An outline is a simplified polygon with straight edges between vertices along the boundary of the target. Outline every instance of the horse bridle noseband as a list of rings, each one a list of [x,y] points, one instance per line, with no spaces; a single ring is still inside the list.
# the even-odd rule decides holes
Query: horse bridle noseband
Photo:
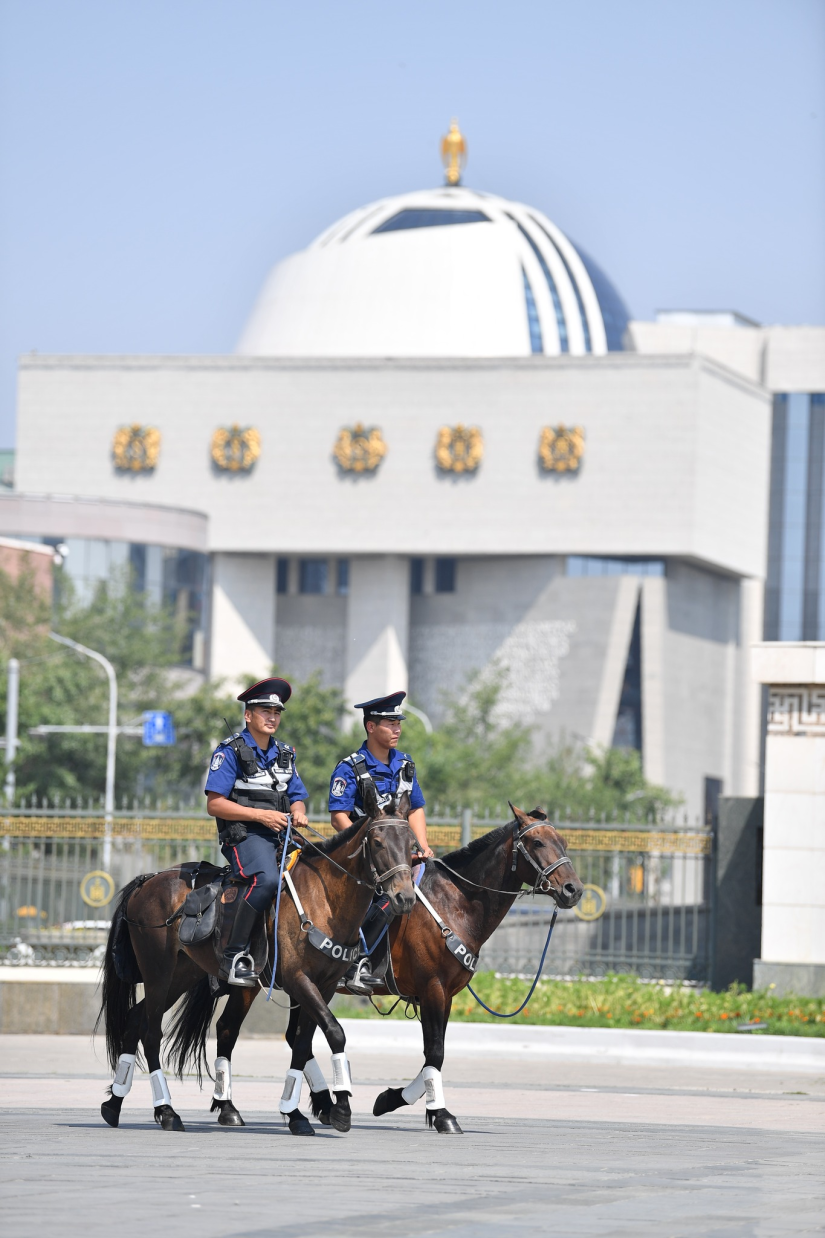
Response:
[[[525,834],[530,830],[550,823],[546,821],[537,821],[519,830],[518,822],[514,822],[513,843],[513,854],[511,870],[514,874],[517,867],[519,854],[523,856],[536,872],[537,876],[534,883],[533,894],[539,893],[548,894],[552,893],[552,886],[548,879],[554,871],[566,864],[573,865],[568,856],[564,855],[552,863],[542,868],[526,848],[522,840]]]
[[[405,819],[393,818],[378,821],[369,826],[360,845],[346,858],[353,859],[361,852],[369,860],[371,877],[376,891],[383,887],[383,883],[398,873],[406,872],[411,875],[411,866],[405,863],[399,864],[387,870],[383,874],[378,874],[371,856],[368,851],[367,847],[369,836],[374,830],[386,826],[403,826],[408,829],[410,828],[408,823]]]

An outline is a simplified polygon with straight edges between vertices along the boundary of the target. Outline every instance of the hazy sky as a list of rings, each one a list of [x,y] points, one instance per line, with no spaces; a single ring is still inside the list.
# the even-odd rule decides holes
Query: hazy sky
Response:
[[[267,269],[347,211],[374,198],[441,183],[438,140],[455,114],[470,141],[467,184],[536,205],[593,255],[618,286],[635,317],[650,317],[657,307],[735,308],[763,322],[825,323],[825,4],[820,0],[471,0],[334,0],[233,0],[0,0],[0,167],[0,447],[13,445],[16,358],[23,351],[70,353],[195,353],[232,351]]]

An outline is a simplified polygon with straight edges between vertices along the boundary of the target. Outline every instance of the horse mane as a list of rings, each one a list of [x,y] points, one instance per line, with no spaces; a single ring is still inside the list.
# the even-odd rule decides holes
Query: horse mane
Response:
[[[504,841],[505,837],[511,833],[513,822],[509,822],[472,841],[465,846],[443,857],[445,863],[458,872],[462,872],[482,853]]]
[[[336,833],[330,838],[306,840],[312,843],[307,852],[307,859],[319,854],[329,855],[340,846],[352,841],[364,823],[362,820],[351,825],[343,831]]]

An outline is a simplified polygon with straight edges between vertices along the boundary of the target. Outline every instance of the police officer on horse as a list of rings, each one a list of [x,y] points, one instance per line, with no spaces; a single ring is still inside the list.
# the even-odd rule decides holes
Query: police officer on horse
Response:
[[[397,751],[404,717],[401,706],[407,694],[402,691],[357,704],[353,708],[362,710],[366,739],[360,748],[337,765],[331,779],[329,802],[332,827],[339,832],[364,816],[364,790],[369,785],[374,786],[380,807],[385,807],[393,797],[407,791],[410,797],[411,809],[408,822],[425,857],[434,856],[427,840],[425,801],[416,776],[414,763],[408,754]],[[366,947],[371,953],[392,919],[386,896],[378,895],[370,908],[362,930]],[[352,966],[346,977],[347,986],[352,992],[368,995],[372,987],[380,986],[383,977],[374,975],[369,955]]]
[[[290,812],[294,825],[306,825],[306,789],[296,769],[294,749],[275,738],[282,712],[293,691],[286,680],[270,677],[249,687],[236,698],[244,703],[245,729],[218,745],[212,757],[205,787],[208,813],[216,818],[222,852],[236,876],[246,883],[219,973],[221,979],[242,987],[254,987],[258,979],[249,949],[258,918],[264,916],[276,895],[279,875],[278,842]]]

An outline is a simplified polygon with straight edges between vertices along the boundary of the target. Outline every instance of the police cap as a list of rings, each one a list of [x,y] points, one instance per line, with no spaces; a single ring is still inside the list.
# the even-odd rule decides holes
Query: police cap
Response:
[[[405,716],[402,712],[401,705],[406,696],[405,692],[401,691],[354,705],[355,709],[364,710],[364,721],[373,718],[387,718],[399,721],[405,720]]]
[[[247,707],[256,706],[273,707],[279,710],[283,710],[292,693],[291,685],[285,680],[275,677],[266,679],[254,684],[240,693],[237,699],[243,702]]]

